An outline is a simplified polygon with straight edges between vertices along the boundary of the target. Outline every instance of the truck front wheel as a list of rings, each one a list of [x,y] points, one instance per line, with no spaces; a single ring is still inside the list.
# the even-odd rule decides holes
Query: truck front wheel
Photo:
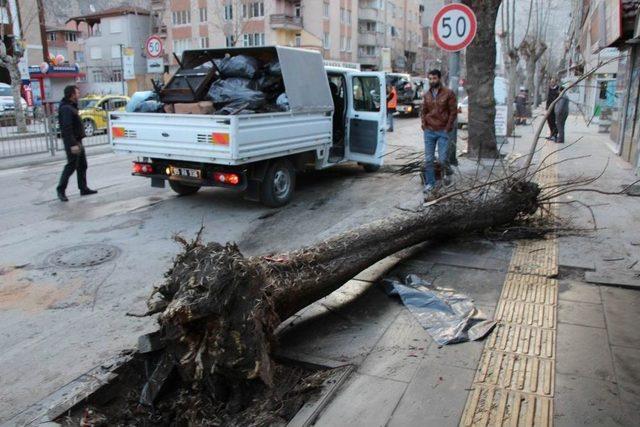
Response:
[[[173,191],[182,196],[186,196],[194,194],[200,189],[200,186],[195,186],[187,185],[177,181],[169,180],[169,185]]]
[[[268,207],[280,207],[286,205],[292,199],[294,191],[296,178],[295,170],[292,164],[289,160],[284,159],[273,162],[268,168],[261,186],[261,202]]]

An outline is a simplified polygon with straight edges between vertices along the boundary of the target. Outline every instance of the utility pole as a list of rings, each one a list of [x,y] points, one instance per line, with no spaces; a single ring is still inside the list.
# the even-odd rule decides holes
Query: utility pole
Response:
[[[38,11],[39,24],[40,34],[42,42],[43,51],[43,58],[44,62],[49,63],[50,57],[48,46],[48,41],[47,37],[46,30],[45,14],[42,0],[36,0],[37,7]]]
[[[119,44],[120,50],[120,54],[121,72],[122,90],[123,96],[127,96],[127,93],[125,87],[126,82],[124,76],[124,63],[123,50],[124,46],[123,44]]]

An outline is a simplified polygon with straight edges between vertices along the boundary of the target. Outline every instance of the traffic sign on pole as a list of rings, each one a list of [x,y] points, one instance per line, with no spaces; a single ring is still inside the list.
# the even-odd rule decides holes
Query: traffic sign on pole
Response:
[[[151,35],[147,40],[145,46],[146,53],[148,58],[156,58],[160,57],[163,53],[163,43],[160,37],[156,35]]]
[[[436,43],[441,49],[452,52],[460,51],[469,45],[475,37],[477,28],[477,22],[475,14],[468,6],[458,3],[454,3],[445,6],[439,10],[434,19],[432,26],[434,39]]]

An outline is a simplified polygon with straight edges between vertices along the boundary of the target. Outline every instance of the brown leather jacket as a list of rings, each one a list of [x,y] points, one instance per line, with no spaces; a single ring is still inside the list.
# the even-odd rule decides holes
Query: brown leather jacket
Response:
[[[448,88],[441,86],[438,90],[437,96],[434,98],[431,92],[431,88],[428,88],[423,95],[423,101],[421,114],[422,124],[422,129],[427,130],[440,131],[444,130],[449,131],[453,129],[453,125],[457,115],[457,100],[455,94]]]

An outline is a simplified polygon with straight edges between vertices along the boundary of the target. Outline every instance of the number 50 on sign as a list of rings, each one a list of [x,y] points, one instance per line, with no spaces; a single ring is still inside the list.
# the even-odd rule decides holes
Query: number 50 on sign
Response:
[[[433,31],[434,39],[437,45],[444,50],[453,52],[461,50],[468,46],[476,35],[477,25],[476,17],[474,13],[468,6],[457,3],[444,6],[436,15],[433,22]]]

